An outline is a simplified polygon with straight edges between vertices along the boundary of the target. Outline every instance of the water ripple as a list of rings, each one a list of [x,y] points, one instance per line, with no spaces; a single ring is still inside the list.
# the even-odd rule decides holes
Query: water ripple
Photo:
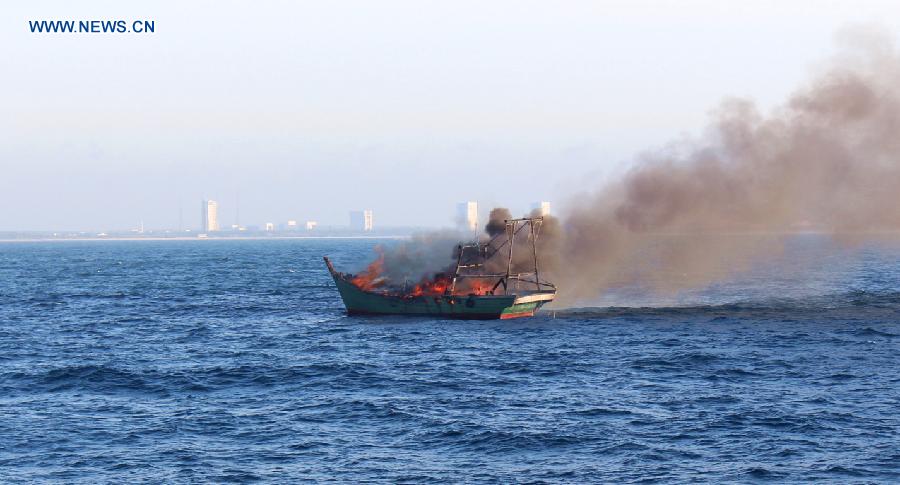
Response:
[[[785,274],[777,292],[766,292],[765,278],[755,278],[746,293],[723,285],[684,304],[558,310],[523,322],[466,322],[405,318],[347,318],[319,257],[327,253],[342,265],[365,260],[372,241],[211,241],[0,245],[0,482],[247,482],[251,481],[428,482],[883,482],[900,482],[897,404],[900,400],[900,264],[897,252],[866,252],[866,264],[853,265],[851,257],[828,262],[836,276],[818,275],[823,294],[807,294],[800,279],[797,294],[783,294]],[[868,277],[874,258],[882,258],[878,277]],[[721,295],[749,295],[738,300]]]

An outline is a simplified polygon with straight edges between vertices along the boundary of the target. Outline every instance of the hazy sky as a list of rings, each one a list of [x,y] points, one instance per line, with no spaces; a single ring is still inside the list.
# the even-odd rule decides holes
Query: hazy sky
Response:
[[[200,198],[218,199],[222,225],[234,223],[236,198],[240,197],[240,223],[257,224],[295,219],[346,225],[348,209],[373,208],[377,225],[451,225],[456,201],[477,200],[484,206],[505,205],[520,213],[534,200],[551,200],[558,209],[583,190],[626,167],[635,154],[703,130],[707,113],[726,96],[747,97],[770,109],[801,84],[832,51],[834,34],[848,24],[874,22],[893,34],[900,28],[900,1],[749,1],[493,2],[481,1],[153,2],[6,2],[0,9],[0,230],[101,230],[134,228],[141,219],[148,228],[177,227],[181,206],[185,227],[198,226]],[[28,20],[150,19],[156,22],[155,34],[34,34],[28,30]]]

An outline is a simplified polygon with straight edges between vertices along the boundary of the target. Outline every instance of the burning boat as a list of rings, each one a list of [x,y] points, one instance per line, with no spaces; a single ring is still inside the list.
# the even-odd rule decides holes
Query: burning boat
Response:
[[[336,271],[328,257],[324,259],[349,315],[412,315],[464,319],[505,319],[532,316],[543,305],[553,300],[556,294],[556,287],[551,283],[540,280],[536,244],[543,217],[504,220],[505,230],[487,241],[458,244],[455,251],[456,263],[447,270],[413,285],[404,282],[403,287],[396,287],[381,276],[383,257],[373,263],[364,271],[356,275]],[[525,272],[513,272],[514,248],[517,239],[530,241],[530,259],[534,266]]]

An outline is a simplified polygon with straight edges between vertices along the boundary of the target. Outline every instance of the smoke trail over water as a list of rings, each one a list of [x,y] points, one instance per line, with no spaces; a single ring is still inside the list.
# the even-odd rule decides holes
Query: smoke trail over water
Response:
[[[844,35],[844,49],[817,75],[771,114],[761,114],[751,102],[737,99],[725,100],[714,113],[705,135],[684,145],[642,156],[620,181],[572,198],[579,202],[559,220],[548,217],[540,231],[539,248],[543,274],[560,287],[559,301],[564,304],[587,303],[612,287],[635,285],[666,292],[706,285],[745,269],[760,260],[778,255],[791,233],[814,231],[829,234],[840,240],[863,241],[879,232],[900,230],[900,59],[888,38],[852,31]],[[386,258],[402,259],[411,253],[425,255],[414,266],[419,270],[429,266],[435,272],[447,266],[452,254],[452,238],[432,236],[402,246],[399,253]],[[510,217],[506,209],[495,209],[485,231],[491,235],[502,230],[502,219]]]
[[[900,230],[900,59],[889,40],[857,33],[846,36],[847,46],[823,71],[771,115],[763,115],[747,100],[727,100],[717,109],[705,136],[685,147],[644,156],[621,181],[586,197],[564,219],[558,262],[552,269],[566,300],[589,299],[614,284],[632,284],[651,279],[657,289],[672,290],[705,284],[780,251],[787,234],[809,229],[856,240],[865,239],[868,232]]]

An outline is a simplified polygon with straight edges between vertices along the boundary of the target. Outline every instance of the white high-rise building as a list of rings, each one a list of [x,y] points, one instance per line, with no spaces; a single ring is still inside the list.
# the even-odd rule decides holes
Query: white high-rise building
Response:
[[[548,201],[543,201],[539,202],[534,202],[532,205],[532,210],[537,210],[539,216],[547,216],[551,215],[550,202]]]
[[[201,207],[201,232],[212,232],[220,230],[217,216],[217,202],[213,200],[203,200]]]
[[[457,203],[457,220],[460,226],[465,229],[471,231],[477,231],[478,227],[478,205],[476,201],[468,201],[468,202]]]
[[[364,223],[364,231],[373,231],[373,212],[370,208],[363,211]]]

